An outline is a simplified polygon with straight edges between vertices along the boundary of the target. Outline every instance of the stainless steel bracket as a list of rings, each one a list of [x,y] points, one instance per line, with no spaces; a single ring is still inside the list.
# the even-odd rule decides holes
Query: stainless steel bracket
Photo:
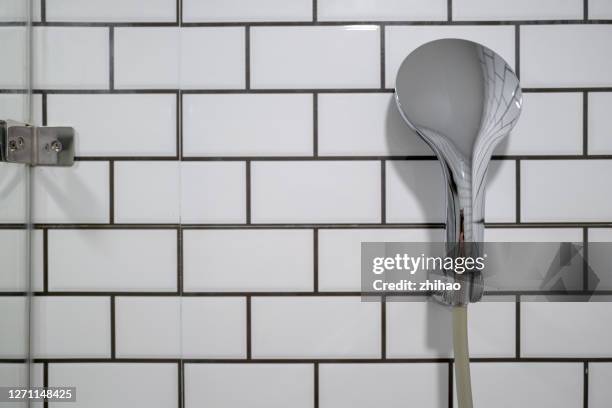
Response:
[[[5,162],[27,164],[34,166],[72,166],[74,162],[74,142],[75,132],[72,127],[58,127],[36,126],[9,120],[0,120],[0,159]]]

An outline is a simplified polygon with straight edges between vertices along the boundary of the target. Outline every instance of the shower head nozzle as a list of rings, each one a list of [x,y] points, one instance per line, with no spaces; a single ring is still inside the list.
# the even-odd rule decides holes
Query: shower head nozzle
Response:
[[[395,97],[400,113],[406,122],[432,149],[441,163],[447,186],[447,214],[446,237],[448,245],[459,244],[456,248],[470,248],[471,253],[462,255],[469,256],[478,255],[479,248],[477,243],[483,241],[485,184],[488,166],[495,147],[509,134],[521,113],[522,95],[518,78],[512,69],[498,54],[486,47],[470,41],[458,39],[441,39],[422,45],[405,58],[400,67],[396,78]],[[448,279],[462,280],[464,290],[458,293],[446,292],[436,294],[437,298],[445,303],[459,305],[479,300],[482,295],[482,276],[478,272],[461,276],[447,276]],[[466,247],[463,243],[475,243]]]

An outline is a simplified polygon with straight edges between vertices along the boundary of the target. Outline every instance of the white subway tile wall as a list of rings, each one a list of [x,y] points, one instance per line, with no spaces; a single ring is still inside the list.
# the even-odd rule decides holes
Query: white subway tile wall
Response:
[[[612,40],[612,25],[532,25],[520,27],[521,46],[520,51],[521,71],[521,83],[523,87],[603,87],[612,85],[612,54],[600,51],[606,49]]]
[[[183,153],[184,157],[245,156],[311,156],[313,152],[313,96],[309,94],[204,94],[194,95],[190,94],[183,97]],[[240,115],[240,120],[236,120],[236,115]]]
[[[486,215],[488,241],[610,241],[611,202],[612,102],[612,8],[608,0],[401,0],[87,0],[34,0],[33,115],[35,123],[76,127],[76,167],[33,169],[33,235],[32,243],[34,351],[40,383],[78,387],[76,407],[335,407],[405,406],[408,401],[423,408],[451,407],[454,398],[449,310],[430,302],[362,302],[360,296],[360,243],[368,241],[443,241],[445,199],[440,169],[430,149],[409,130],[398,114],[392,93],[398,66],[408,53],[427,41],[451,36],[479,42],[495,50],[518,70],[524,89],[523,114],[511,138],[498,148],[489,173]],[[524,296],[498,297],[500,301],[472,305],[470,327],[475,406],[544,407],[609,407],[612,348],[607,303],[527,303]],[[17,384],[23,370],[10,359],[23,358],[26,350],[17,333],[25,329],[25,266],[18,261],[4,264],[0,280],[0,333],[13,333],[0,343],[0,383]],[[20,0],[6,0],[0,10],[0,37],[6,57],[0,65],[0,112],[21,120],[29,114],[24,94],[25,28],[13,23],[23,12]],[[27,250],[21,223],[25,216],[25,170],[0,164],[0,259],[26,260],[15,255]],[[607,253],[591,253],[594,262],[609,264]]]
[[[357,25],[348,27],[336,26],[290,27],[252,27],[251,32],[251,44],[250,55],[251,79],[253,88],[271,88],[275,89],[300,88],[376,88],[380,86],[380,27],[373,25]]]
[[[381,306],[379,302],[363,302],[360,297],[326,297],[256,297],[252,299],[252,354],[256,358],[379,358],[381,354],[381,333],[379,329],[381,325]]]
[[[457,20],[466,20],[470,21],[479,20],[551,20],[574,19],[582,19],[584,4],[582,0],[541,0],[537,1],[527,0],[515,0],[511,1],[501,0],[454,0],[452,4],[453,8],[453,18]]]

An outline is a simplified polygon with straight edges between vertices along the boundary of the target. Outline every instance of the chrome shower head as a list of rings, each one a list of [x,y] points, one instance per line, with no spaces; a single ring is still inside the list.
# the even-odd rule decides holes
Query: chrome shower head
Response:
[[[441,39],[422,45],[405,58],[400,67],[396,78],[395,95],[397,105],[402,116],[409,126],[431,147],[441,163],[447,186],[447,214],[446,237],[449,248],[454,248],[455,255],[478,256],[479,245],[464,246],[464,243],[483,242],[485,185],[487,170],[494,149],[511,130],[519,117],[522,101],[522,95],[518,78],[509,65],[495,52],[477,43],[459,39]],[[452,305],[462,305],[481,299],[483,288],[481,273],[467,273],[463,275],[445,275],[445,279],[462,283],[463,291],[435,293],[437,299]],[[461,251],[470,251],[457,254],[457,248]]]

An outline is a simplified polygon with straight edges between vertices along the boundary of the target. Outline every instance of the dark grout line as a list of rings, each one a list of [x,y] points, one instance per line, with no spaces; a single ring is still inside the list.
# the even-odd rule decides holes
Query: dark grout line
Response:
[[[314,408],[319,408],[320,404],[319,389],[319,363],[315,361],[313,369],[314,373],[313,386],[314,384],[313,391],[314,394],[313,398],[313,402]]]
[[[330,156],[310,155],[312,156],[190,156],[186,157],[166,156],[76,156],[74,161],[178,161],[222,162],[235,161],[249,161],[253,162],[262,161],[375,161],[385,160],[406,161],[437,161],[436,157],[427,155],[416,156]],[[553,161],[558,160],[608,160],[612,159],[612,154],[601,154],[584,156],[582,153],[577,155],[561,155],[557,154],[543,155],[508,155],[502,156],[496,155],[492,157],[492,160],[549,160]]]
[[[428,20],[424,21],[406,20],[359,20],[325,21],[272,21],[257,21],[219,22],[215,21],[187,22],[148,22],[130,21],[126,22],[108,21],[85,21],[81,22],[65,21],[52,21],[32,22],[32,26],[37,27],[43,26],[56,27],[184,27],[215,27],[256,26],[283,27],[364,25],[376,25],[380,24],[402,26],[503,26],[519,24],[524,25],[597,25],[612,24],[612,19],[587,19],[581,18],[577,19],[541,20],[452,20],[452,4],[446,20]],[[0,26],[26,25],[23,21],[5,21],[0,23]]]
[[[520,295],[516,295],[515,302],[515,358],[520,359],[521,355],[521,308]]]
[[[515,73],[520,80],[520,25],[516,24],[515,27]]]
[[[114,225],[115,221],[115,163],[112,159],[109,162],[109,223]]]
[[[250,27],[248,24],[245,28],[245,90],[249,90],[251,86],[251,59],[250,52],[251,54],[250,45]]]
[[[114,91],[114,86],[115,82],[114,77],[114,56],[115,52],[114,39],[114,27],[109,27],[109,89]]]
[[[317,22],[318,18],[318,0],[312,0],[312,20],[313,22]]]
[[[48,123],[48,108],[47,93],[43,92],[41,95],[42,102],[41,100],[42,108],[41,106],[42,112],[41,111],[42,119],[42,125],[47,127]]]
[[[386,161],[383,159],[380,164],[381,168],[381,181],[380,179],[381,184],[380,189],[381,187],[381,223],[386,225],[386,167]]]
[[[385,68],[386,60],[385,62],[386,57],[385,52],[386,54],[385,37],[385,25],[381,24],[379,27],[380,33],[380,88],[385,90],[386,72],[385,74],[386,66]]]
[[[72,94],[79,95],[102,94],[176,94],[217,94],[221,95],[226,94],[285,94],[308,93],[330,94],[338,93],[342,94],[363,93],[393,93],[395,89],[391,88],[369,87],[371,88],[267,88],[245,89],[229,89],[225,88],[209,89],[179,89],[175,88],[125,89],[43,89],[36,88],[31,91],[35,94]],[[522,88],[522,93],[567,93],[590,92],[612,92],[612,87],[606,86],[600,87],[528,87]],[[25,94],[28,90],[20,89],[8,89],[4,88],[0,90],[0,94]]]
[[[453,408],[454,402],[454,386],[453,369],[454,369],[453,365],[453,361],[452,360],[448,362],[448,406],[449,408]]]
[[[252,301],[251,295],[247,295],[246,298],[246,360],[252,360],[252,322],[251,299]]]
[[[183,25],[182,0],[176,0],[176,23],[178,26],[182,26]]]
[[[583,133],[582,138],[583,136],[583,156],[588,157],[588,140],[589,138],[588,133],[588,129],[589,105],[588,101],[589,97],[589,93],[586,91],[582,92],[583,99],[583,103],[582,108],[583,108],[582,117],[583,124],[582,129]]]
[[[252,190],[251,181],[251,161],[247,160],[245,164],[245,170],[246,200],[246,225],[251,224],[251,188]]]
[[[111,295],[110,300],[110,344],[111,358],[114,359],[116,358],[116,313],[115,315],[116,297]]]
[[[589,290],[589,250],[588,252],[589,246],[589,230],[587,227],[583,227],[583,262],[582,266],[583,270],[583,288],[584,292]]]
[[[319,242],[319,229],[314,227],[313,232],[313,292],[317,293],[319,290],[319,252],[318,248]]]
[[[107,297],[111,296],[132,297],[230,297],[307,297],[315,298],[320,297],[371,297],[390,296],[394,298],[425,298],[432,293],[394,292],[390,293],[349,291],[310,291],[298,292],[278,291],[274,292],[240,291],[183,292],[173,291],[159,292],[141,291],[39,291],[31,295],[38,297],[77,297],[86,296]],[[608,296],[612,295],[612,290],[599,290],[595,291],[573,290],[568,291],[562,290],[536,290],[532,291],[516,290],[501,290],[499,291],[485,291],[484,295],[488,298],[516,296],[542,296],[546,295],[557,296]],[[0,292],[0,297],[25,296],[26,292]]]
[[[177,386],[178,386],[177,392],[178,396],[178,408],[182,408],[184,405],[184,396],[185,392],[184,385],[184,364],[182,361],[178,361],[177,364],[177,369],[178,379],[177,377],[178,382]]]
[[[586,361],[583,364],[583,408],[589,408],[589,363],[590,362]]]
[[[43,237],[43,292],[48,292],[49,282],[49,262],[48,239],[48,229],[42,229]]]
[[[452,0],[447,0],[447,22],[450,23],[453,21],[453,15],[452,10],[453,12],[453,5]]]
[[[520,224],[521,220],[521,160],[517,159],[515,162],[515,222]]]
[[[373,358],[253,358],[249,359],[199,358],[188,359],[170,358],[118,358],[114,359],[106,358],[38,358],[33,360],[34,363],[51,363],[55,364],[70,363],[101,363],[105,362],[128,363],[174,363],[182,362],[186,364],[300,364],[366,364],[381,363],[404,364],[421,364],[425,363],[438,364],[452,364],[453,358],[395,358],[391,359]],[[597,357],[593,358],[581,357],[535,357],[518,359],[513,357],[482,357],[480,358],[470,358],[471,363],[487,364],[516,362],[525,363],[582,363],[586,362],[607,363],[612,362],[612,357]]]
[[[49,386],[49,363],[44,361],[43,366],[43,387],[48,388]],[[48,408],[48,400],[44,398],[43,407],[44,408]]]
[[[387,356],[386,344],[387,340],[387,321],[386,323],[387,307],[386,297],[384,294],[380,299],[381,314],[380,319],[381,317],[381,358],[386,360]]]
[[[178,294],[182,296],[184,291],[184,287],[183,262],[183,244],[184,240],[183,233],[183,229],[179,226],[177,230],[177,290]]]
[[[176,95],[176,158],[181,161],[183,157],[183,136],[182,132],[183,126],[183,95],[182,91],[178,91]]]
[[[441,229],[446,226],[442,223],[389,223],[385,224],[377,223],[327,223],[323,224],[301,223],[282,223],[234,224],[115,224],[50,224],[40,223],[31,225],[33,229],[44,230],[44,229],[61,230],[149,230],[156,229],[165,230],[181,228],[188,230],[199,230],[262,229],[310,229],[314,228],[325,229],[378,229],[382,228],[413,229]],[[548,229],[567,228],[612,228],[612,222],[530,222],[510,223],[499,222],[495,223],[485,223],[485,228],[544,228]],[[0,224],[0,230],[5,229],[13,230],[28,229],[24,224]]]
[[[313,102],[313,156],[316,157],[318,156],[318,98],[318,93],[314,92],[312,96]]]
[[[583,0],[583,19],[585,22],[588,21],[589,17],[589,0]]]
[[[46,0],[40,0],[40,11],[41,23],[46,23]],[[34,0],[31,4],[35,4]],[[32,23],[33,25],[35,24],[33,23]]]

